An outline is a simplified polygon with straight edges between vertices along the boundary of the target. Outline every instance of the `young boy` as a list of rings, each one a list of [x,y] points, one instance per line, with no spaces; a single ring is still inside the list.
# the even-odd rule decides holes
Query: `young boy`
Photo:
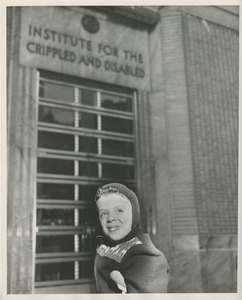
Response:
[[[169,276],[169,269],[167,261],[165,257],[153,244],[148,234],[143,233],[141,228],[139,203],[135,193],[122,184],[116,183],[110,183],[100,188],[97,192],[95,199],[97,209],[99,230],[103,234],[101,243],[97,248],[94,269],[98,293],[163,293],[167,292],[167,288]]]

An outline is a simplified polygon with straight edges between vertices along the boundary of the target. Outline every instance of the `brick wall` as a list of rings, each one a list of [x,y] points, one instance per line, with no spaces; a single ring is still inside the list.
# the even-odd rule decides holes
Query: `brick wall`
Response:
[[[201,237],[225,234],[237,234],[238,172],[238,106],[239,42],[238,32],[187,14],[184,18],[184,40],[186,59],[188,94],[192,142],[192,147],[196,196],[196,203],[198,219],[198,229]]]

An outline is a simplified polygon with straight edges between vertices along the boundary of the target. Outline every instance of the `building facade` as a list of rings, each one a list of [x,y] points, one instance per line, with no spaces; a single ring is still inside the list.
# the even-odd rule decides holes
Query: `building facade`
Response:
[[[98,186],[113,181],[123,182],[136,192],[140,200],[144,232],[148,232],[156,246],[167,256],[171,271],[169,292],[176,293],[193,292],[237,292],[238,138],[239,32],[239,8],[235,6],[217,7],[213,6],[199,7],[186,6],[158,7],[38,7],[7,7],[8,181],[7,210],[8,252],[8,294],[45,293],[96,293],[93,275],[93,260],[95,252],[95,229],[93,217],[93,199]]]

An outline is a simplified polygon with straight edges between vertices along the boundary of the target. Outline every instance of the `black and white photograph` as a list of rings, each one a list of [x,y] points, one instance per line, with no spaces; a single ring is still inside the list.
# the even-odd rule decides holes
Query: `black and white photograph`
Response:
[[[168,294],[225,294],[216,299],[239,299],[240,272],[239,235],[239,105],[240,1],[232,1],[225,4],[198,5],[172,4],[156,1],[155,5],[146,2],[103,5],[92,5],[87,2],[48,4],[4,1],[1,7],[5,27],[2,31],[6,43],[2,58],[5,62],[5,110],[6,129],[2,145],[6,145],[3,160],[6,188],[3,198],[2,211],[3,218],[2,259],[4,266],[2,290],[4,296],[17,295],[48,295],[69,295],[132,294],[155,294],[160,300]]]

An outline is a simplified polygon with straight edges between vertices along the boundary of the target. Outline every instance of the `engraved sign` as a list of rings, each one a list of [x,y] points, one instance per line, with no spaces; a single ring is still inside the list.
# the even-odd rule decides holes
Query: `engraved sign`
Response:
[[[60,7],[23,7],[21,16],[20,63],[28,67],[39,68],[90,79],[116,84],[128,87],[141,89],[149,91],[148,35],[146,30],[133,29],[124,25],[112,23],[96,14],[92,16],[86,13],[84,8],[82,13],[73,11]]]

